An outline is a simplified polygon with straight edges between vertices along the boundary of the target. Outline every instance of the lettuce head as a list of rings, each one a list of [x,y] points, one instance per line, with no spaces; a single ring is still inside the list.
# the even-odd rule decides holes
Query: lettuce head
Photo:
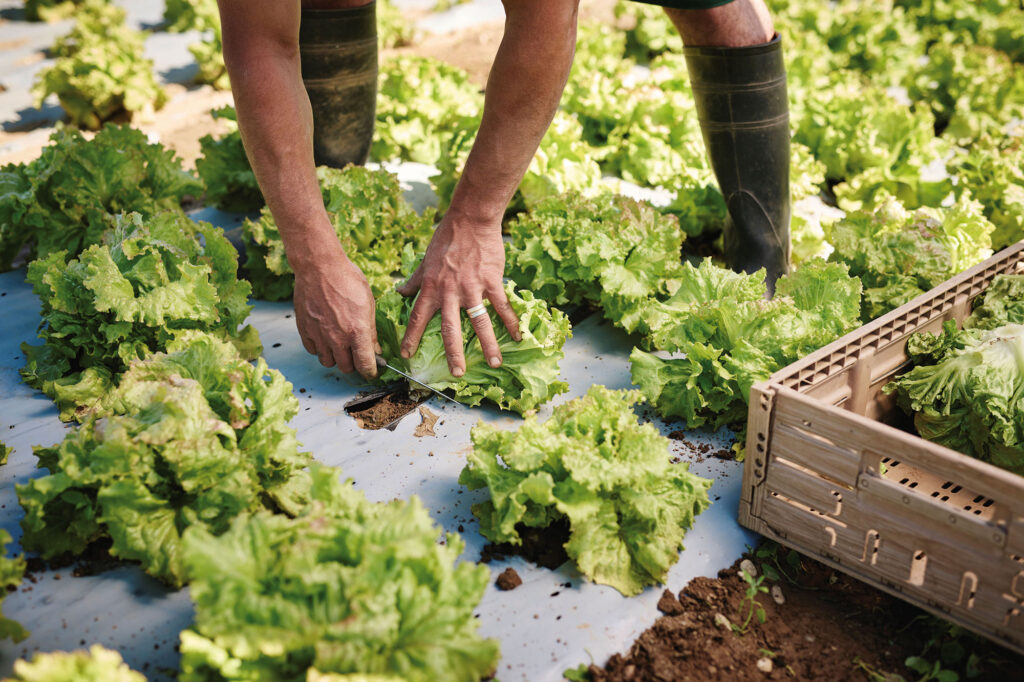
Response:
[[[261,350],[257,332],[250,326],[242,326],[250,311],[248,283],[237,278],[236,252],[218,227],[194,222],[179,212],[166,212],[145,220],[137,213],[119,216],[105,243],[93,245],[71,260],[62,250],[30,264],[28,278],[42,305],[39,334],[43,345],[21,345],[28,361],[20,373],[27,384],[40,389],[57,402],[64,420],[70,419],[107,395],[130,364],[153,352],[164,350],[177,335],[186,330],[207,331],[237,346],[245,359],[257,357]]]
[[[140,562],[148,574],[178,587],[186,580],[181,548],[183,530],[200,524],[216,535],[225,531],[234,516],[262,509],[295,514],[307,503],[309,481],[303,469],[310,461],[308,454],[298,452],[294,431],[286,423],[299,409],[289,383],[261,359],[254,365],[244,360],[232,345],[204,332],[186,332],[172,341],[166,353],[157,353],[133,364],[104,405],[54,447],[36,449],[39,465],[50,473],[16,487],[24,511],[22,546],[47,558],[80,554],[94,541],[109,537],[113,556]]]
[[[185,533],[185,559],[191,579],[190,593],[195,605],[195,625],[181,633],[181,681],[186,682],[232,679],[302,682],[308,680],[401,679],[410,682],[475,682],[494,673],[498,658],[498,642],[480,638],[475,613],[490,576],[486,567],[467,562],[455,563],[464,547],[458,535],[444,534],[418,500],[371,503],[332,467],[315,466],[312,470],[312,501],[296,519],[262,512],[238,519],[220,537],[196,525]]]
[[[481,533],[491,542],[521,544],[519,526],[542,528],[560,519],[569,519],[570,537],[564,548],[582,573],[595,582],[606,584],[631,597],[646,586],[663,582],[669,568],[678,561],[683,537],[695,519],[710,503],[706,492],[712,481],[688,473],[686,464],[672,463],[668,442],[651,423],[640,425],[632,407],[643,399],[638,391],[616,391],[594,385],[585,396],[557,406],[548,420],[540,424],[532,414],[517,431],[506,431],[482,422],[472,429],[473,449],[458,481],[472,490],[487,488],[490,500],[473,505],[473,513],[480,520]]]
[[[514,341],[492,307],[488,309],[503,360],[501,367],[493,368],[488,364],[469,320],[462,315],[462,331],[466,364],[466,373],[458,379],[449,373],[442,337],[440,314],[436,314],[427,325],[416,353],[409,360],[401,357],[400,348],[415,300],[390,290],[377,300],[376,313],[378,336],[385,359],[395,367],[438,390],[452,389],[454,399],[469,405],[477,405],[486,399],[505,409],[524,414],[568,389],[567,383],[559,380],[559,364],[564,356],[562,348],[571,334],[569,321],[561,311],[550,307],[527,290],[517,292],[512,282],[506,284],[506,296],[518,316],[522,341]],[[386,369],[380,378],[385,381],[402,379],[399,375]]]
[[[17,660],[14,664],[14,678],[9,678],[9,682],[146,682],[145,676],[129,667],[117,651],[107,649],[98,644],[94,644],[87,650],[78,650],[70,652],[56,652],[36,653],[31,661]]]

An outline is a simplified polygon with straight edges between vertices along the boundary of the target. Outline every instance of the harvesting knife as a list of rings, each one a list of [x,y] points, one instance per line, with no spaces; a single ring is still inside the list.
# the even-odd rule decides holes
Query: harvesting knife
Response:
[[[418,380],[406,373],[399,370],[388,363],[383,357],[377,356],[376,361],[378,367],[383,368],[390,369],[408,380],[455,404],[459,405],[458,401],[456,401],[443,393],[423,382]]]

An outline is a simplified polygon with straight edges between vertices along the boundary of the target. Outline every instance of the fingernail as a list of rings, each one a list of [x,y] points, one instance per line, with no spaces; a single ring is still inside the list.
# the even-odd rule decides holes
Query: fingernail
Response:
[[[500,358],[496,356],[489,357],[489,364],[492,368],[496,368],[500,366],[501,362]]]
[[[407,359],[411,359],[411,354],[408,349],[402,348],[400,352],[403,358]]]
[[[455,367],[451,370],[451,374],[455,377],[460,377],[464,375],[464,370],[460,367]]]

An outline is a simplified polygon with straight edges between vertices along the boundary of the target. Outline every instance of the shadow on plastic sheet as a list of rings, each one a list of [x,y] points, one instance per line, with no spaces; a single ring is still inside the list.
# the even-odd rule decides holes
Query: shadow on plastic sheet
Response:
[[[19,110],[15,113],[16,119],[4,122],[2,126],[3,132],[28,132],[42,127],[51,126],[64,119],[64,111],[59,104],[44,104],[42,108],[26,107]]]

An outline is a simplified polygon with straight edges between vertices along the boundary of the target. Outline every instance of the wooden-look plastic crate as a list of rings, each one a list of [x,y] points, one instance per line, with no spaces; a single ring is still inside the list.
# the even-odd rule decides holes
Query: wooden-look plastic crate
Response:
[[[881,393],[882,386],[910,367],[905,347],[909,335],[921,331],[939,332],[945,320],[963,321],[970,313],[973,301],[997,274],[1024,273],[1024,242],[1020,242],[908,303],[780,371],[751,389],[749,426],[739,518],[742,525],[1024,654],[1024,478],[931,442],[892,425],[907,422],[892,398]]]

